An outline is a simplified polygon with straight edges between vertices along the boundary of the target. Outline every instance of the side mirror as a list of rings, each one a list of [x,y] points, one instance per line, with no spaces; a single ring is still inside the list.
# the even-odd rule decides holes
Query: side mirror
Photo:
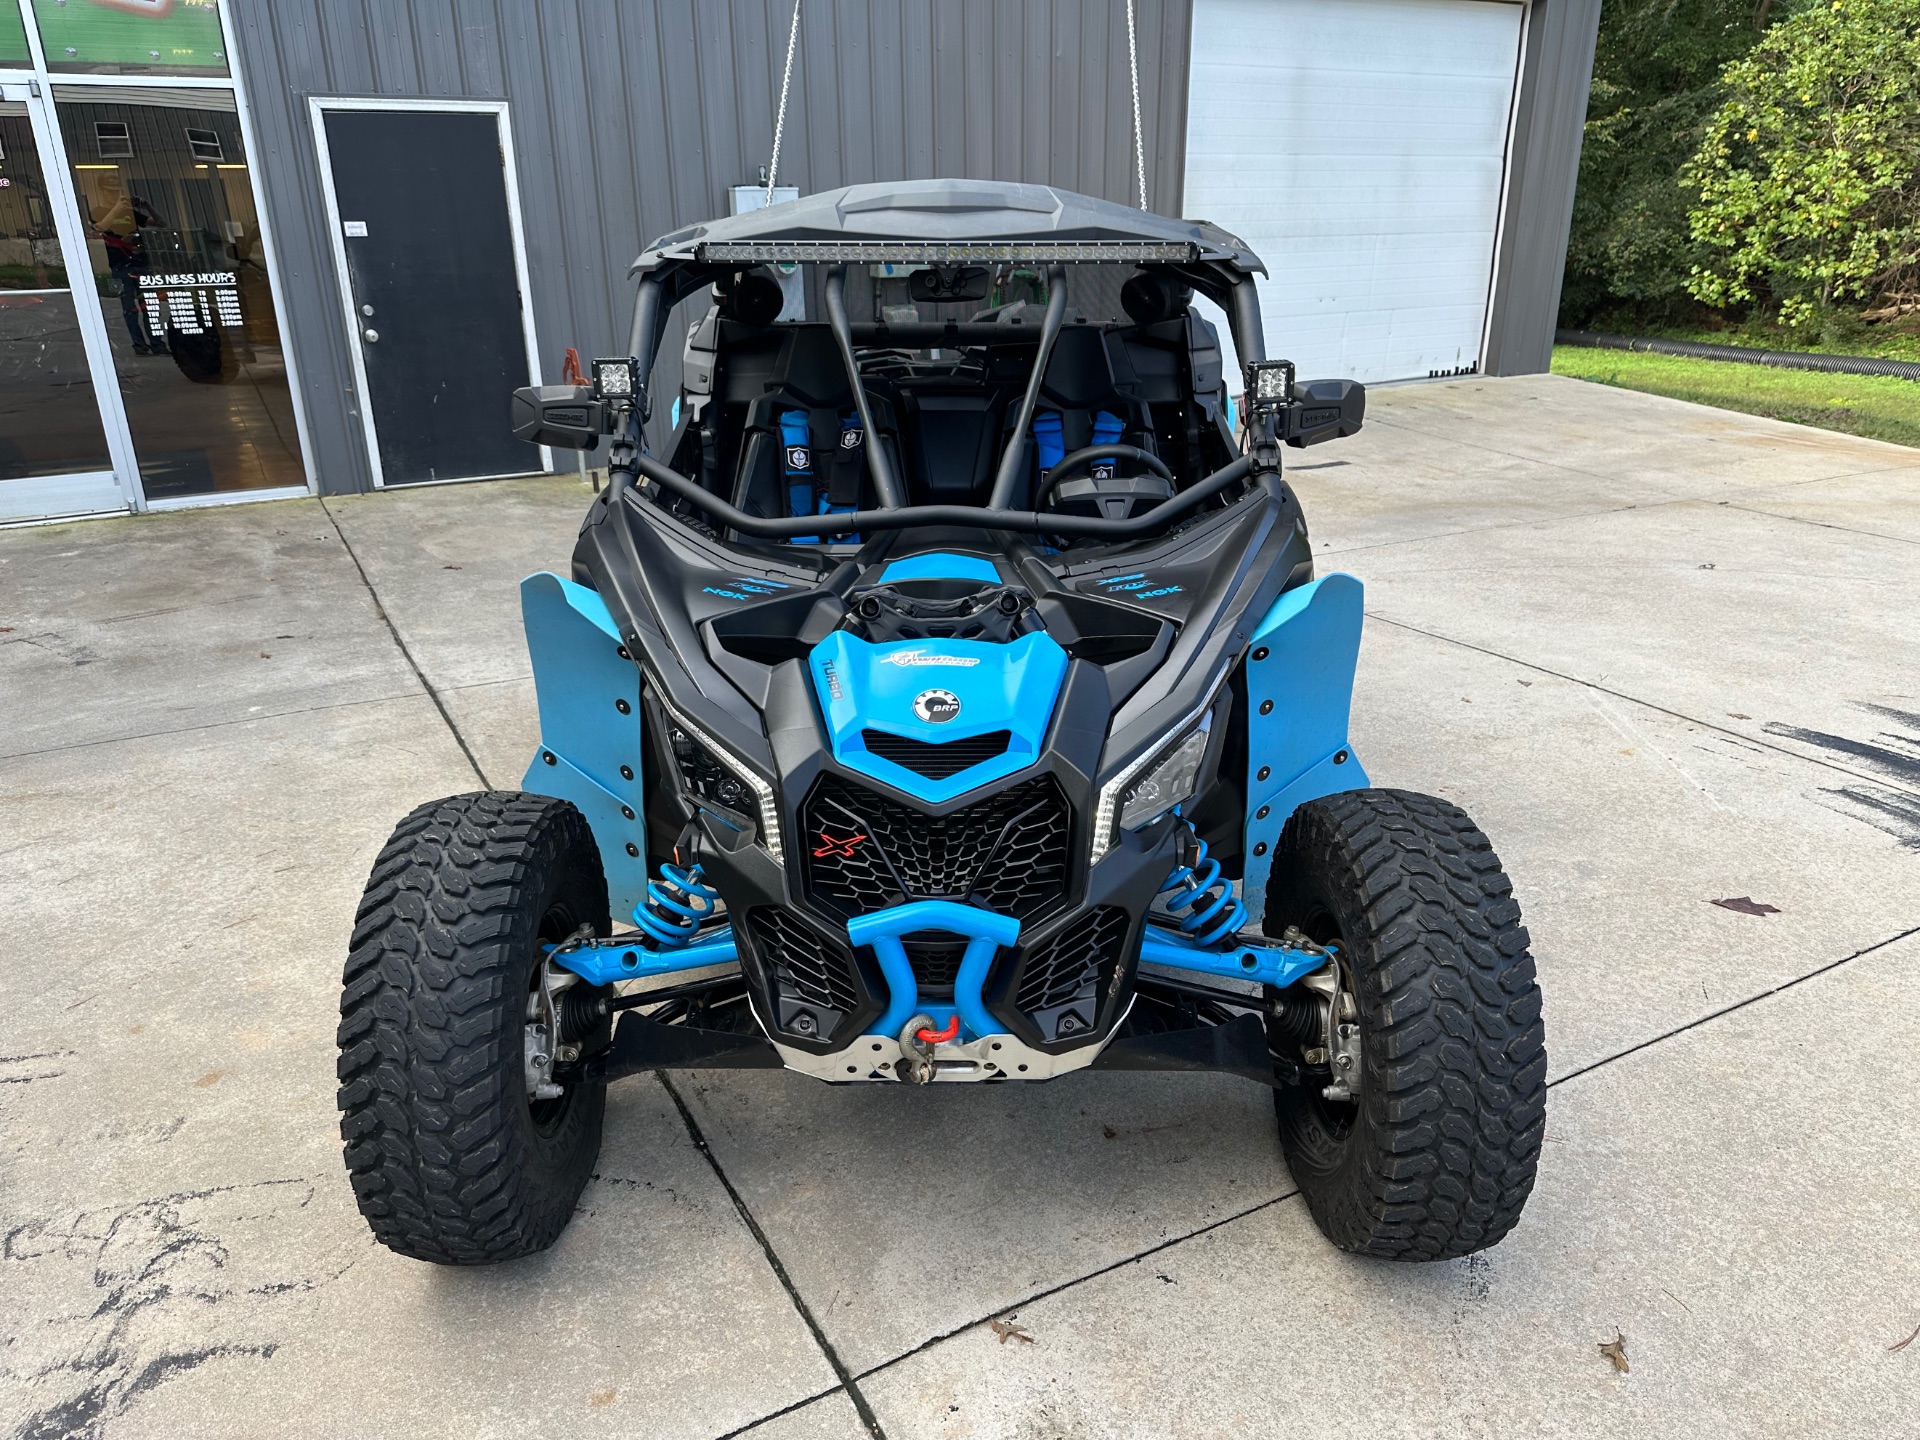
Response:
[[[1365,385],[1345,378],[1295,382],[1292,390],[1293,398],[1283,411],[1282,437],[1288,445],[1298,448],[1352,435],[1361,429],[1365,411]]]
[[[567,449],[592,450],[606,429],[606,408],[587,386],[545,386],[516,388],[512,398],[511,424],[515,436],[529,443]]]

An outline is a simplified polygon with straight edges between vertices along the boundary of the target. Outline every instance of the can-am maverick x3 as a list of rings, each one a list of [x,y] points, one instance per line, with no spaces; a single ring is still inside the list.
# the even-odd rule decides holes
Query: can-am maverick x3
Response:
[[[339,1035],[344,1150],[361,1211],[387,1247],[443,1264],[498,1262],[553,1243],[596,1162],[608,1080],[645,1070],[780,1066],[832,1083],[1039,1082],[1082,1069],[1219,1070],[1273,1087],[1285,1155],[1318,1225],[1343,1249],[1406,1260],[1458,1256],[1496,1243],[1515,1223],[1534,1180],[1546,1095],[1539,990],[1511,887],[1485,835],[1451,802],[1370,786],[1346,733],[1362,616],[1358,580],[1318,576],[1281,452],[1358,430],[1364,390],[1265,360],[1252,252],[1225,231],[1038,186],[931,181],[853,187],[674,232],[639,255],[629,355],[594,362],[591,386],[522,389],[513,398],[516,433],[541,445],[587,448],[610,435],[609,489],[592,502],[566,577],[536,573],[522,587],[543,739],[519,790],[434,800],[404,818],[374,865],[350,945]],[[648,454],[655,365],[676,306],[691,299],[670,438]],[[1196,292],[1223,308],[1245,373],[1237,421],[1215,329],[1189,305]]]

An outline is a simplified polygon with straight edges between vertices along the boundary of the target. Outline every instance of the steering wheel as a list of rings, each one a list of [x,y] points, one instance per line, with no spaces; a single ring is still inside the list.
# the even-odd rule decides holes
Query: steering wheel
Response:
[[[1085,447],[1068,454],[1048,472],[1035,498],[1034,509],[1043,509],[1054,489],[1061,481],[1072,477],[1074,471],[1096,460],[1106,459],[1134,462],[1167,481],[1170,495],[1174,487],[1174,477],[1169,467],[1154,454],[1138,447],[1121,444],[1105,444]]]

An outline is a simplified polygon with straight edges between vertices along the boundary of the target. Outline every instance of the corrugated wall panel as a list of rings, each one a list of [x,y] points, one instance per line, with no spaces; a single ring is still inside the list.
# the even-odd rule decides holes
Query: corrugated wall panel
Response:
[[[310,96],[505,98],[510,104],[542,368],[553,377],[568,343],[590,356],[624,344],[631,290],[624,267],[649,238],[725,211],[729,185],[753,182],[768,159],[791,8],[788,0],[542,0],[234,0],[235,46],[247,87],[286,294],[284,324],[295,351],[320,479],[326,493],[365,489],[368,476],[308,114]],[[1134,193],[1125,11],[1119,0],[813,0],[804,6],[779,178],[810,193],[848,183],[946,174],[1051,183],[1130,203]],[[1169,211],[1178,208],[1189,29],[1188,0],[1138,0],[1143,98],[1151,201]]]

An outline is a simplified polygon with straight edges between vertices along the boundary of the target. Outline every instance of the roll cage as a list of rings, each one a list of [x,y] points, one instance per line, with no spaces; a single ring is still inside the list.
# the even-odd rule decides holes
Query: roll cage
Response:
[[[1249,385],[1244,441],[1231,426],[1214,331],[1187,306],[1196,291],[1222,307],[1249,375],[1267,365],[1253,278],[1263,267],[1237,239],[1209,225],[1168,219],[1041,187],[934,181],[891,187],[861,186],[683,230],[653,243],[631,267],[638,280],[626,358],[595,362],[593,385],[518,392],[515,432],[538,443],[590,447],[601,432],[612,436],[608,470],[616,504],[637,484],[668,509],[752,539],[817,542],[939,524],[1111,542],[1160,534],[1201,506],[1280,468],[1279,443],[1304,444],[1359,428],[1360,386],[1298,394],[1287,365],[1284,388]],[[930,290],[1021,267],[1045,276],[1046,306],[1005,305],[956,319],[851,318],[847,297],[850,268],[885,265],[931,272]],[[688,333],[685,388],[663,459],[648,453],[643,427],[653,413],[653,376],[674,307],[706,288],[717,303]],[[1140,294],[1125,303],[1130,324],[1068,319],[1069,270],[1128,274]],[[771,267],[812,273],[825,322],[778,320]],[[783,502],[781,456],[807,459],[805,505]]]

